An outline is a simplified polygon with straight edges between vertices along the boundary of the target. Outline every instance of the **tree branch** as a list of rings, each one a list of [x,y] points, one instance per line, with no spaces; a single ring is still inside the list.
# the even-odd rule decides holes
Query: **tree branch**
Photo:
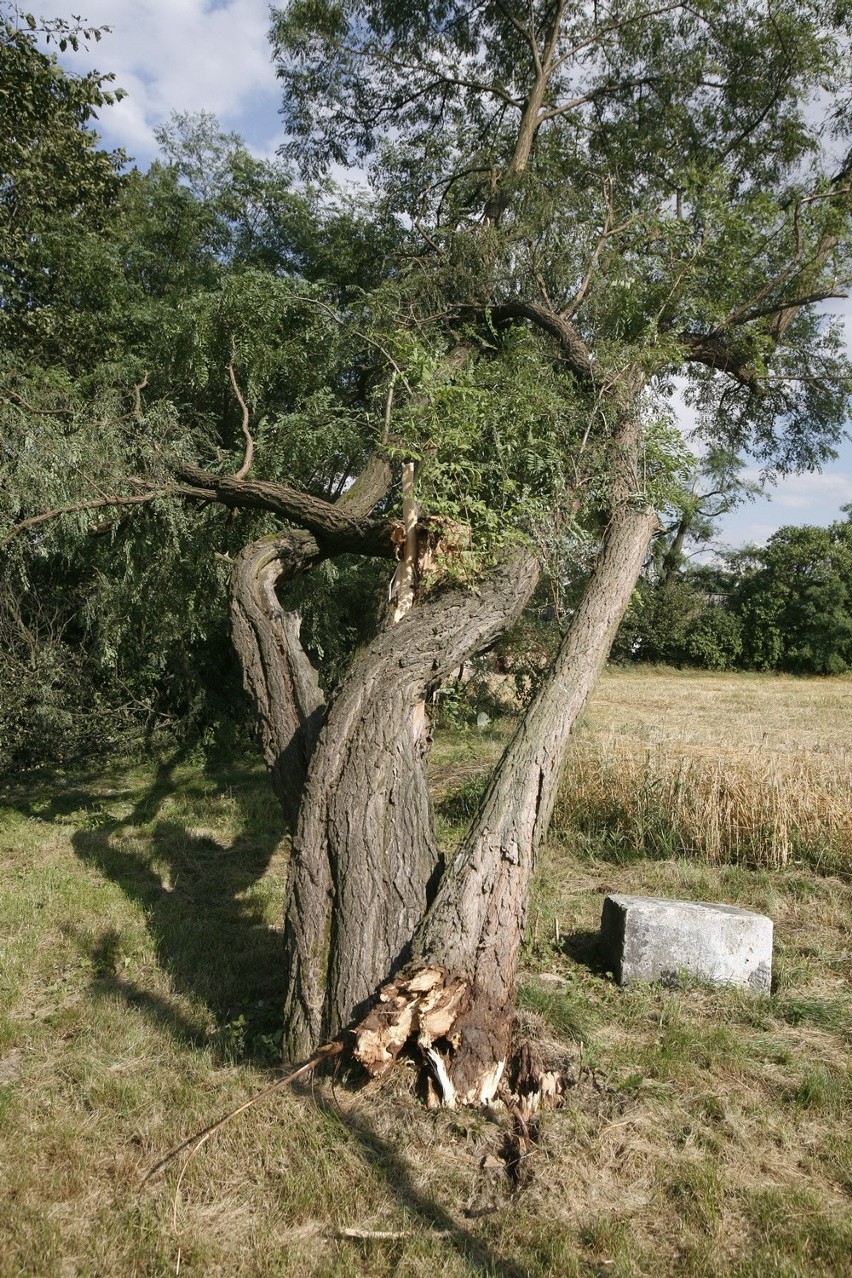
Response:
[[[239,387],[234,370],[234,361],[236,353],[234,337],[231,335],[231,357],[228,363],[227,368],[233,390],[242,410],[242,418],[241,427],[246,444],[243,462],[233,478],[240,480],[244,479],[251,467],[254,450],[254,441],[249,429],[249,412],[248,407]]]
[[[209,499],[218,501],[230,508],[262,509],[277,514],[312,533],[326,553],[354,553],[386,558],[395,558],[395,544],[392,537],[394,524],[351,515],[341,503],[332,503],[277,483],[256,480],[250,481],[208,472],[189,465],[182,465],[177,472],[179,477],[203,492]]]
[[[103,508],[109,506],[126,506],[139,505],[161,497],[175,495],[177,490],[167,487],[132,496],[116,497],[103,497],[70,504],[66,506],[54,508],[23,520],[13,526],[0,543],[0,549],[25,531],[66,514],[76,513],[86,510]]]
[[[620,21],[608,24],[601,28],[597,29],[591,37],[566,51],[553,65],[553,71],[558,69],[577,54],[600,40],[602,36],[612,33],[632,24],[643,21],[649,18],[663,15],[685,7],[681,0],[677,2],[632,15]]]
[[[148,386],[149,378],[149,374],[146,369],[140,382],[134,384],[134,416],[137,421],[141,421],[144,415],[142,401],[142,391]]]
[[[557,339],[561,347],[564,360],[578,379],[587,384],[591,379],[592,361],[588,348],[570,320],[541,304],[517,300],[500,303],[487,309],[495,322],[513,319],[527,319]]]

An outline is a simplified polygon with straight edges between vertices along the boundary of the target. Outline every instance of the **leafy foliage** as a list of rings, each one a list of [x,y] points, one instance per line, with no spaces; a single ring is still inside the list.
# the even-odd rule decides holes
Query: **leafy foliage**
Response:
[[[746,662],[757,669],[781,669],[797,673],[838,674],[852,668],[852,521],[834,523],[827,528],[809,526],[780,528],[769,540],[764,549],[750,553],[736,590],[735,607],[742,619]]]
[[[101,150],[90,125],[118,94],[107,76],[72,77],[37,47],[37,35],[71,43],[100,35],[3,11],[0,184],[0,326],[8,354],[0,372],[2,521],[10,536],[1,594],[12,651],[26,654],[56,723],[91,678],[110,707],[131,706],[134,723],[169,722],[185,733],[212,715],[213,687],[229,712],[238,700],[222,608],[228,555],[275,526],[266,515],[199,505],[174,480],[184,461],[232,475],[244,454],[242,395],[257,447],[252,475],[337,498],[379,444],[393,460],[415,459],[420,509],[469,526],[472,546],[459,569],[469,577],[513,540],[531,540],[546,566],[556,612],[568,611],[611,514],[619,463],[612,443],[626,417],[635,419],[640,440],[624,501],[698,528],[733,492],[739,456],[749,451],[768,474],[817,465],[831,454],[846,417],[852,381],[837,326],[817,307],[850,277],[848,121],[833,108],[850,90],[844,54],[848,17],[821,2],[647,7],[634,0],[570,8],[552,2],[402,5],[393,0],[297,0],[273,15],[273,51],[285,91],[286,158],[260,161],[209,115],[175,114],[158,135],[163,157],[143,174]],[[300,596],[313,649],[333,679],[365,632],[380,571],[340,562]],[[739,633],[718,615],[665,638],[666,609],[647,592],[640,624],[647,642],[716,664],[738,660]],[[686,377],[705,441],[727,478],[696,490],[693,455],[678,430],[671,395],[674,376]],[[325,177],[332,162],[362,164],[375,184],[371,196],[342,196]],[[47,620],[35,598],[52,600]]]
[[[779,529],[763,548],[751,547],[728,555],[727,564],[714,568],[703,567],[642,584],[621,630],[616,650],[621,657],[721,670],[739,667],[802,674],[840,674],[852,668],[852,522],[846,520],[824,528],[813,526],[786,526]]]
[[[81,338],[72,318],[80,313],[73,300],[86,295],[88,311],[97,310],[102,298],[99,280],[110,255],[100,238],[120,196],[122,155],[98,149],[96,135],[84,126],[124,94],[109,87],[114,77],[94,72],[77,77],[62,70],[55,57],[38,49],[39,35],[63,49],[69,44],[76,48],[81,40],[100,40],[101,30],[77,28],[59,20],[45,26],[5,1],[0,4],[0,323],[0,337],[4,346],[48,361],[59,356],[65,345]]]

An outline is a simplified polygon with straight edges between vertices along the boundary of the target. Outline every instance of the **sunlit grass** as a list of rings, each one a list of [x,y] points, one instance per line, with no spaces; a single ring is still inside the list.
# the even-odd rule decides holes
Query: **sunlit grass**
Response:
[[[194,1156],[176,1197],[181,1158],[143,1185],[144,1173],[169,1149],[275,1079],[284,972],[279,931],[288,851],[264,770],[250,759],[220,769],[188,757],[104,774],[31,779],[0,791],[0,1275],[6,1276],[288,1275],[497,1275],[830,1278],[852,1272],[852,1201],[850,928],[852,887],[825,862],[728,861],[681,847],[672,858],[644,846],[627,856],[560,817],[540,860],[529,917],[519,998],[523,1032],[560,1047],[573,1077],[562,1108],[545,1116],[530,1164],[534,1179],[517,1195],[487,1160],[500,1151],[501,1127],[490,1115],[425,1111],[415,1098],[405,1069],[380,1088],[351,1091],[343,1078],[275,1093],[217,1132]],[[609,890],[727,901],[771,914],[776,926],[773,994],[765,998],[704,985],[616,987],[595,947],[602,900]],[[700,677],[610,674],[584,728],[586,743],[614,736],[644,744],[668,725],[689,746],[749,753],[705,708]],[[714,678],[707,686],[718,703],[738,704],[756,749],[759,703],[765,704],[784,753],[841,741],[832,698],[849,684]],[[439,733],[433,760],[443,839],[451,843],[472,812],[510,726],[496,721],[484,731]],[[802,691],[802,741],[797,745],[793,723],[796,691]],[[391,1237],[352,1238],[353,1228]],[[675,757],[672,735],[657,743]]]

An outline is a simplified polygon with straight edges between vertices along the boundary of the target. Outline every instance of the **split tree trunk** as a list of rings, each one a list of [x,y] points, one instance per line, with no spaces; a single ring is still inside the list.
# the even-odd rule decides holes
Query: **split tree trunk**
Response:
[[[448,590],[408,613],[398,624],[386,627],[354,663],[331,706],[310,765],[293,851],[286,933],[289,991],[285,1008],[286,1040],[293,1059],[308,1053],[319,1041],[334,1035],[367,1011],[380,986],[410,955],[411,942],[425,912],[438,867],[432,808],[424,773],[429,734],[426,695],[466,659],[490,645],[519,616],[535,587],[539,568],[531,553],[521,551],[472,591]]]
[[[400,977],[386,985],[376,1006],[356,1030],[356,1056],[376,1076],[389,1070],[404,1045],[415,1043],[431,1065],[445,1105],[487,1103],[499,1089],[509,1054],[515,999],[515,980],[535,854],[549,824],[569,736],[593,690],[635,586],[658,519],[635,497],[639,423],[627,416],[613,442],[616,468],[615,505],[591,578],[552,669],[523,718],[499,764],[469,832],[443,874],[436,897],[413,942],[411,963]]]
[[[265,752],[287,815],[295,822],[285,926],[288,991],[285,1007],[285,1044],[291,1059],[306,1056],[325,1040],[352,1028],[354,1053],[374,1075],[388,1070],[406,1044],[415,1045],[431,1066],[445,1104],[488,1102],[500,1087],[510,1047],[516,972],[535,853],[548,827],[570,732],[588,700],[634,588],[657,520],[637,495],[640,428],[633,410],[639,390],[631,387],[611,447],[613,509],[595,568],[551,672],[538,692],[502,758],[469,833],[446,868],[439,863],[424,765],[429,739],[426,696],[453,668],[488,646],[517,619],[535,587],[539,571],[531,552],[520,551],[473,590],[440,590],[385,629],[360,653],[328,708],[298,636],[298,619],[281,608],[274,586],[306,570],[361,534],[366,553],[387,553],[398,532],[358,517],[371,507],[356,495],[345,522],[335,513],[328,542],[321,535],[323,511],[310,510],[311,528],[260,541],[239,556],[232,578],[234,636],[260,716]]]

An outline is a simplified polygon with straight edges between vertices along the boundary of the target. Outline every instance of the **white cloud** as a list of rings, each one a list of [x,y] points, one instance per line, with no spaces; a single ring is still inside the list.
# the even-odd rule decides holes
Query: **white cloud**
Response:
[[[793,476],[780,481],[775,491],[774,500],[775,505],[786,510],[797,511],[822,511],[828,514],[835,511],[842,505],[852,500],[852,475],[845,470],[839,472],[831,471]]]
[[[89,0],[83,7],[83,16],[88,25],[112,27],[112,32],[75,55],[69,51],[62,61],[76,70],[98,69],[115,73],[116,81],[129,95],[116,107],[102,111],[98,129],[107,146],[123,146],[144,168],[157,150],[152,130],[167,119],[170,111],[213,111],[223,127],[241,132],[253,148],[270,155],[282,138],[276,130],[276,114],[280,101],[268,40],[269,10],[266,0],[128,0]],[[38,11],[46,17],[69,15],[67,0],[43,0]]]
[[[839,458],[822,472],[790,476],[769,487],[765,495],[736,509],[725,518],[716,539],[728,545],[739,546],[750,543],[763,544],[780,526],[809,524],[824,526],[843,517],[840,507],[852,501],[852,444],[847,443],[841,448]]]

